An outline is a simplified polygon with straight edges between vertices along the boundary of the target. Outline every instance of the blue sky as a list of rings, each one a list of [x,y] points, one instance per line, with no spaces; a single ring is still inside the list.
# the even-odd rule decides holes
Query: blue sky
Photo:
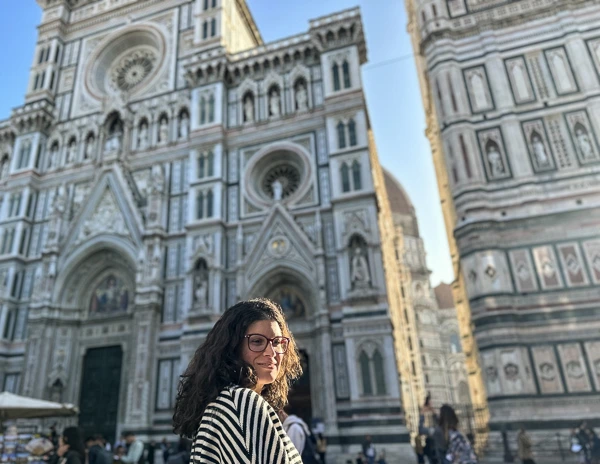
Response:
[[[265,41],[271,41],[306,31],[310,19],[359,5],[362,12],[368,49],[369,62],[363,68],[363,78],[370,117],[374,130],[381,163],[399,179],[408,193],[416,209],[421,231],[428,254],[428,264],[432,272],[432,284],[436,285],[441,281],[451,282],[453,275],[429,145],[424,134],[425,127],[424,116],[414,61],[410,56],[412,49],[406,29],[406,16],[402,0],[307,0],[303,1],[247,0]],[[0,8],[0,43],[4,44],[2,54],[4,65],[0,66],[0,119],[8,117],[11,109],[22,104],[37,33],[36,27],[41,17],[40,9],[34,0],[5,1]]]

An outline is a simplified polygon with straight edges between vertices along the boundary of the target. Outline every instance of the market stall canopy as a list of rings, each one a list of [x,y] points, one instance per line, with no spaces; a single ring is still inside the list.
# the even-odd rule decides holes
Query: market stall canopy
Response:
[[[16,419],[39,418],[65,416],[72,416],[78,414],[78,408],[71,404],[64,404],[16,395],[8,392],[2,392],[0,395],[0,420]]]

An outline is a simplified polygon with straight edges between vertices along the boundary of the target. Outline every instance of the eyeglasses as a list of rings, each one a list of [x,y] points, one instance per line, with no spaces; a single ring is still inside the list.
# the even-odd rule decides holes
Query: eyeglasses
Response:
[[[244,336],[248,341],[248,347],[251,351],[256,352],[264,352],[267,348],[268,344],[271,343],[272,348],[275,353],[282,354],[286,352],[290,343],[290,339],[286,337],[280,336],[272,338],[268,338],[263,335],[259,334],[249,334]]]

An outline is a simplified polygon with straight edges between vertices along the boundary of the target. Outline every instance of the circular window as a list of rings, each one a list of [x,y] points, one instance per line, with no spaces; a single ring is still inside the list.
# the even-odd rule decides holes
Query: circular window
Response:
[[[152,83],[160,70],[164,61],[166,43],[161,32],[153,26],[137,26],[115,37],[111,37],[98,47],[98,51],[88,60],[92,63],[87,71],[86,84],[89,91],[98,98],[122,92],[129,93],[137,92]]]
[[[311,174],[312,170],[310,160],[301,147],[290,143],[281,143],[267,148],[253,156],[245,168],[245,175],[244,180],[248,199],[257,206],[265,207],[277,202],[291,203],[300,199],[307,193],[311,185]]]
[[[278,181],[281,187],[281,198],[284,199],[293,194],[299,187],[301,180],[301,175],[299,170],[293,165],[285,163],[274,166],[267,171],[262,180],[262,190],[268,197],[273,198],[276,196],[275,187]]]

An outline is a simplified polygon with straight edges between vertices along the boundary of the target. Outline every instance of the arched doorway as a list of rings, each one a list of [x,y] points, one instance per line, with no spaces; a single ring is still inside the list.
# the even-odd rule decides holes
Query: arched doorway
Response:
[[[305,323],[307,319],[314,310],[316,289],[302,276],[290,270],[283,268],[277,268],[261,279],[261,283],[251,292],[251,296],[256,297],[264,296],[279,304],[284,312],[289,326],[297,341],[304,374],[291,386],[289,397],[289,405],[286,410],[301,417],[307,424],[311,424],[313,416],[313,410],[311,386],[310,359],[307,348],[311,342],[312,334],[306,332],[307,327]]]

